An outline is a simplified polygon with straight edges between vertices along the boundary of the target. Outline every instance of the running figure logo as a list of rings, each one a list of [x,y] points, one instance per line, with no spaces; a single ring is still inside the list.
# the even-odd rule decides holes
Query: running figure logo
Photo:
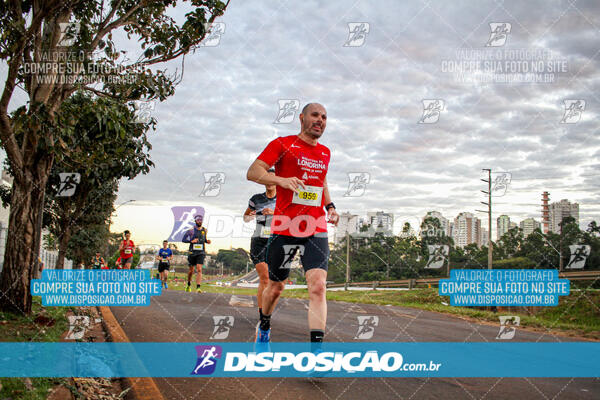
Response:
[[[197,363],[191,375],[209,375],[213,373],[216,369],[217,359],[220,359],[222,355],[222,350],[221,346],[211,346],[203,345],[201,346],[195,346],[196,351],[198,355]]]
[[[378,325],[379,320],[378,316],[357,316],[358,322],[359,327],[354,339],[364,340],[371,339],[373,336],[375,329]]]
[[[154,111],[155,107],[155,101],[147,101],[137,100],[133,102],[135,117],[135,123],[141,123],[148,124],[151,120],[152,111]]]
[[[277,117],[273,123],[276,124],[288,124],[293,122],[296,113],[299,109],[300,103],[298,99],[279,99],[278,102],[279,109]]]
[[[580,121],[582,114],[585,109],[586,105],[586,101],[579,99],[567,99],[563,100],[565,109],[563,117],[560,122],[562,124],[574,124]]]
[[[449,251],[449,245],[428,245],[429,258],[426,264],[425,269],[438,269],[442,267],[445,263],[448,257]]]
[[[174,220],[172,231],[169,237],[169,241],[174,242],[181,242],[185,232],[189,230],[195,226],[194,215],[200,215],[204,216],[204,208],[200,206],[175,206],[170,208],[173,214]]]
[[[492,185],[491,191],[493,196],[501,197],[505,194],[511,182],[512,176],[510,172],[499,172],[495,173],[492,173],[492,175],[495,175]]]
[[[505,340],[509,340],[514,338],[516,331],[515,327],[520,325],[520,316],[499,316],[500,322],[500,329],[496,339]]]
[[[225,34],[225,30],[226,26],[224,22],[215,22],[211,23],[205,23],[204,26],[206,34],[205,37],[200,44],[201,47],[215,47],[220,44],[221,36]]]
[[[505,45],[508,35],[511,31],[511,23],[489,23],[491,32],[489,40],[486,42],[485,47],[500,47]]]
[[[214,325],[214,329],[210,339],[220,340],[225,339],[228,337],[231,328],[233,328],[234,322],[234,316],[213,316]]]
[[[283,245],[284,254],[284,258],[283,262],[280,267],[282,269],[291,269],[294,259],[296,255],[301,256],[304,254],[305,249],[304,245]]]
[[[225,183],[225,173],[221,172],[208,172],[203,174],[205,182],[204,187],[199,197],[214,197],[219,194],[221,189],[221,185]]]
[[[65,337],[65,340],[79,340],[83,339],[83,337],[90,324],[90,320],[89,316],[68,316],[69,324],[69,329],[68,333]]]
[[[586,262],[587,257],[590,255],[591,249],[589,245],[569,245],[570,253],[571,253],[569,262],[565,268],[566,269],[583,269]]]
[[[366,172],[360,172],[356,173],[348,173],[349,183],[348,190],[344,194],[345,197],[359,197],[364,195],[367,185],[370,181],[370,174]]]
[[[75,192],[78,183],[80,183],[81,178],[79,173],[59,173],[60,183],[57,193],[57,197],[68,197],[72,196]]]
[[[423,114],[421,118],[418,122],[420,124],[428,124],[437,123],[439,119],[441,112],[444,111],[445,102],[441,99],[422,99],[423,107]]]
[[[59,23],[60,34],[57,46],[66,46],[64,47],[72,46],[75,42],[80,30],[80,22],[67,22],[63,23]]]
[[[349,22],[348,25],[349,33],[348,38],[342,47],[359,47],[364,45],[367,36],[370,31],[370,24],[366,22]]]

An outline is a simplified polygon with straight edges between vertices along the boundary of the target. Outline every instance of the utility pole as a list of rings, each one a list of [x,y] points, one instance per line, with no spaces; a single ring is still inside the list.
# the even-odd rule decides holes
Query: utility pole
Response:
[[[563,223],[562,221],[559,225],[560,227],[559,244],[559,271],[563,271],[563,256],[562,252],[563,244]]]
[[[346,273],[345,290],[348,290],[349,285],[350,271],[350,251],[349,253],[350,244],[349,246],[350,240],[350,236],[347,228],[346,235],[346,245],[347,249],[346,254]]]
[[[488,202],[480,202],[483,204],[488,206],[488,211],[476,210],[482,212],[486,212],[488,215],[488,269],[492,269],[493,247],[491,238],[492,234],[492,188],[491,169],[481,169],[488,172],[488,180],[481,179],[481,181],[488,183],[488,191],[480,190],[484,193],[488,195]]]

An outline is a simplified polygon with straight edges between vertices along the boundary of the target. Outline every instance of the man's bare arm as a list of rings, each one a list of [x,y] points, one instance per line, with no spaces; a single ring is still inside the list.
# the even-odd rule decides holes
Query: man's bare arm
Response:
[[[248,222],[255,218],[256,212],[256,211],[251,209],[248,207],[245,212],[243,216],[243,218],[244,222]]]
[[[268,174],[269,165],[261,160],[258,159],[253,162],[248,170],[247,175],[247,179],[254,182],[265,185],[278,185],[280,178],[272,174]]]
[[[299,186],[305,187],[304,181],[298,178],[294,177],[283,178],[269,173],[268,172],[269,165],[261,160],[257,159],[251,165],[247,173],[247,179],[263,185],[277,185],[279,186],[297,193]]]
[[[323,196],[324,200],[324,204],[326,205],[330,203],[331,203],[331,197],[329,192],[328,187],[327,179],[325,177],[324,181]]]

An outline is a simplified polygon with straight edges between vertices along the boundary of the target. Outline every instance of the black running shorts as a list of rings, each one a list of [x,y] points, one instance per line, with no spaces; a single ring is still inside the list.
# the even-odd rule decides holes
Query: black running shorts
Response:
[[[266,262],[267,248],[269,238],[258,237],[254,237],[251,239],[250,254],[251,258],[254,265],[261,263]]]
[[[327,271],[329,254],[328,239],[326,235],[315,235],[303,238],[274,234],[269,239],[269,243],[267,249],[267,258],[270,280],[279,282],[287,279],[290,272],[291,263],[297,253],[299,253],[302,265],[305,272],[314,268],[319,268]]]
[[[165,271],[165,270],[169,270],[170,264],[166,262],[159,262],[158,267],[158,271],[159,273]]]
[[[197,253],[195,254],[193,253],[188,255],[187,260],[188,258],[188,263],[190,267],[202,264],[204,264],[205,257],[205,253]]]

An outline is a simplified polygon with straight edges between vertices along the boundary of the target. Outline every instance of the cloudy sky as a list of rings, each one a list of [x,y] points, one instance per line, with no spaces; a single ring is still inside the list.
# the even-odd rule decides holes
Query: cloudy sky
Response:
[[[280,2],[233,1],[220,21],[225,27],[217,46],[204,47],[185,58],[185,75],[174,96],[156,105],[152,115],[158,122],[158,129],[150,134],[156,168],[149,174],[121,184],[118,203],[133,199],[137,202],[118,208],[112,230],[130,228],[139,242],[156,243],[169,235],[173,221],[170,206],[193,205],[205,207],[207,215],[239,216],[245,210],[248,198],[262,187],[245,180],[246,169],[271,139],[299,132],[298,114],[291,123],[276,124],[280,99],[296,99],[302,105],[316,100],[328,110],[328,125],[321,142],[332,150],[328,179],[338,211],[366,215],[367,211],[381,210],[395,214],[397,225],[406,220],[415,226],[428,210],[437,210],[452,219],[460,212],[482,209],[484,168],[511,173],[512,179],[504,196],[494,197],[494,218],[505,213],[517,222],[531,216],[539,220],[541,192],[548,190],[552,202],[565,198],[579,203],[582,229],[591,220],[600,220],[600,142],[598,111],[600,104],[600,5],[597,1],[481,2],[377,1]],[[224,172],[225,180],[217,197],[201,197],[207,172]],[[344,196],[349,187],[349,173],[367,173],[370,180],[362,196]],[[249,240],[233,236],[219,239],[211,250],[231,245],[247,247]],[[437,100],[444,107],[421,123],[425,100]],[[565,116],[565,100],[583,100],[583,111]],[[535,66],[538,83],[505,83],[507,78],[524,80]],[[349,23],[362,23],[363,35],[350,40]],[[480,60],[479,66],[467,62]],[[181,64],[169,65],[170,71]]]

